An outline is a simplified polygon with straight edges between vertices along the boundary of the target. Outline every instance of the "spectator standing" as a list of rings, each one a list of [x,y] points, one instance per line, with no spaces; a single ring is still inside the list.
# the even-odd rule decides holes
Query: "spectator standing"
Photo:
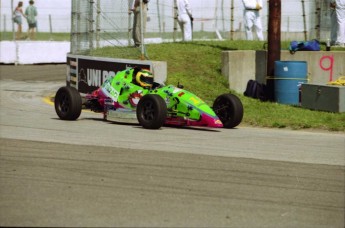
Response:
[[[337,30],[338,28],[337,19],[335,7],[336,5],[335,0],[330,0],[330,15],[331,23],[330,40],[330,45],[332,45],[332,46],[336,44],[337,36]]]
[[[133,31],[132,36],[134,43],[135,47],[140,47],[138,46],[142,45],[141,34],[141,19],[143,19],[143,32],[145,35],[146,30],[147,14],[148,9],[147,5],[149,1],[150,0],[142,0],[143,4],[141,8],[142,13],[142,17],[141,18],[140,11],[140,0],[134,0],[134,4],[131,10],[132,11],[134,12]]]
[[[193,22],[192,12],[188,0],[177,0],[178,18],[178,22],[182,31],[183,39],[183,41],[191,41],[192,39],[192,20]]]
[[[336,45],[338,46],[345,47],[345,0],[335,0],[335,5],[337,24],[337,38]]]
[[[29,39],[34,40],[35,38],[35,34],[37,26],[37,22],[36,18],[37,14],[37,9],[34,5],[34,1],[32,0],[29,1],[29,6],[26,8],[25,13],[27,20],[29,29],[28,32]]]
[[[23,7],[23,3],[24,2],[20,1],[15,9],[13,13],[13,20],[17,25],[16,40],[21,39],[22,39],[22,16],[25,17],[22,7]]]
[[[253,35],[252,30],[254,25],[256,32],[257,36],[260,41],[264,40],[263,36],[262,25],[260,14],[260,10],[262,9],[263,5],[262,0],[241,0],[243,1],[244,9],[244,16],[245,24],[244,22],[246,35],[247,40],[253,40]]]

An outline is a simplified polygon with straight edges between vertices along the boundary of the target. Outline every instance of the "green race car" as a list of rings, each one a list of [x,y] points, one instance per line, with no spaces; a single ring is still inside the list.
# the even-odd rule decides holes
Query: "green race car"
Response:
[[[57,92],[55,98],[55,110],[60,119],[65,120],[76,120],[80,115],[83,106],[95,112],[103,113],[104,120],[111,120],[119,122],[137,122],[146,129],[157,129],[164,125],[185,126],[193,126],[219,128],[233,128],[241,123],[243,116],[243,106],[239,98],[232,94],[223,94],[217,97],[212,108],[196,95],[182,88],[182,86],[164,85],[153,82],[153,75],[149,70],[137,68],[131,68],[126,70],[118,72],[115,76],[107,78],[100,88],[85,96],[85,102],[83,102],[79,92],[73,87],[61,87]]]

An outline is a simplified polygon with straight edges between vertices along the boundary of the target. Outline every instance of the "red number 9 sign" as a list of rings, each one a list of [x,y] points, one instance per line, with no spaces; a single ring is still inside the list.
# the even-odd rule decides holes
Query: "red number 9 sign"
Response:
[[[329,55],[331,56],[323,56],[320,60],[319,64],[322,70],[327,71],[329,71],[330,72],[329,77],[329,81],[332,81],[333,79],[333,69],[334,59],[333,55]],[[328,65],[324,64],[324,62],[328,62]]]

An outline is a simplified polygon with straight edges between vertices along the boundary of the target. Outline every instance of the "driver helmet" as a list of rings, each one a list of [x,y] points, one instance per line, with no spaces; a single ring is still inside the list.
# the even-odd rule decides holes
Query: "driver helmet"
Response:
[[[138,71],[135,76],[135,80],[137,83],[139,85],[143,87],[147,87],[151,88],[153,84],[153,75],[151,71],[147,69],[142,69]]]

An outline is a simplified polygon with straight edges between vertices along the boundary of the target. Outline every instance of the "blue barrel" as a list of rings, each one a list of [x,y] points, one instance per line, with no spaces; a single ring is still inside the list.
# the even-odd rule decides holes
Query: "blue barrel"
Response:
[[[300,98],[300,88],[302,84],[307,82],[307,61],[275,61],[274,75],[275,75],[274,89],[275,99],[278,103],[284,104],[299,105],[300,101],[299,96]]]

